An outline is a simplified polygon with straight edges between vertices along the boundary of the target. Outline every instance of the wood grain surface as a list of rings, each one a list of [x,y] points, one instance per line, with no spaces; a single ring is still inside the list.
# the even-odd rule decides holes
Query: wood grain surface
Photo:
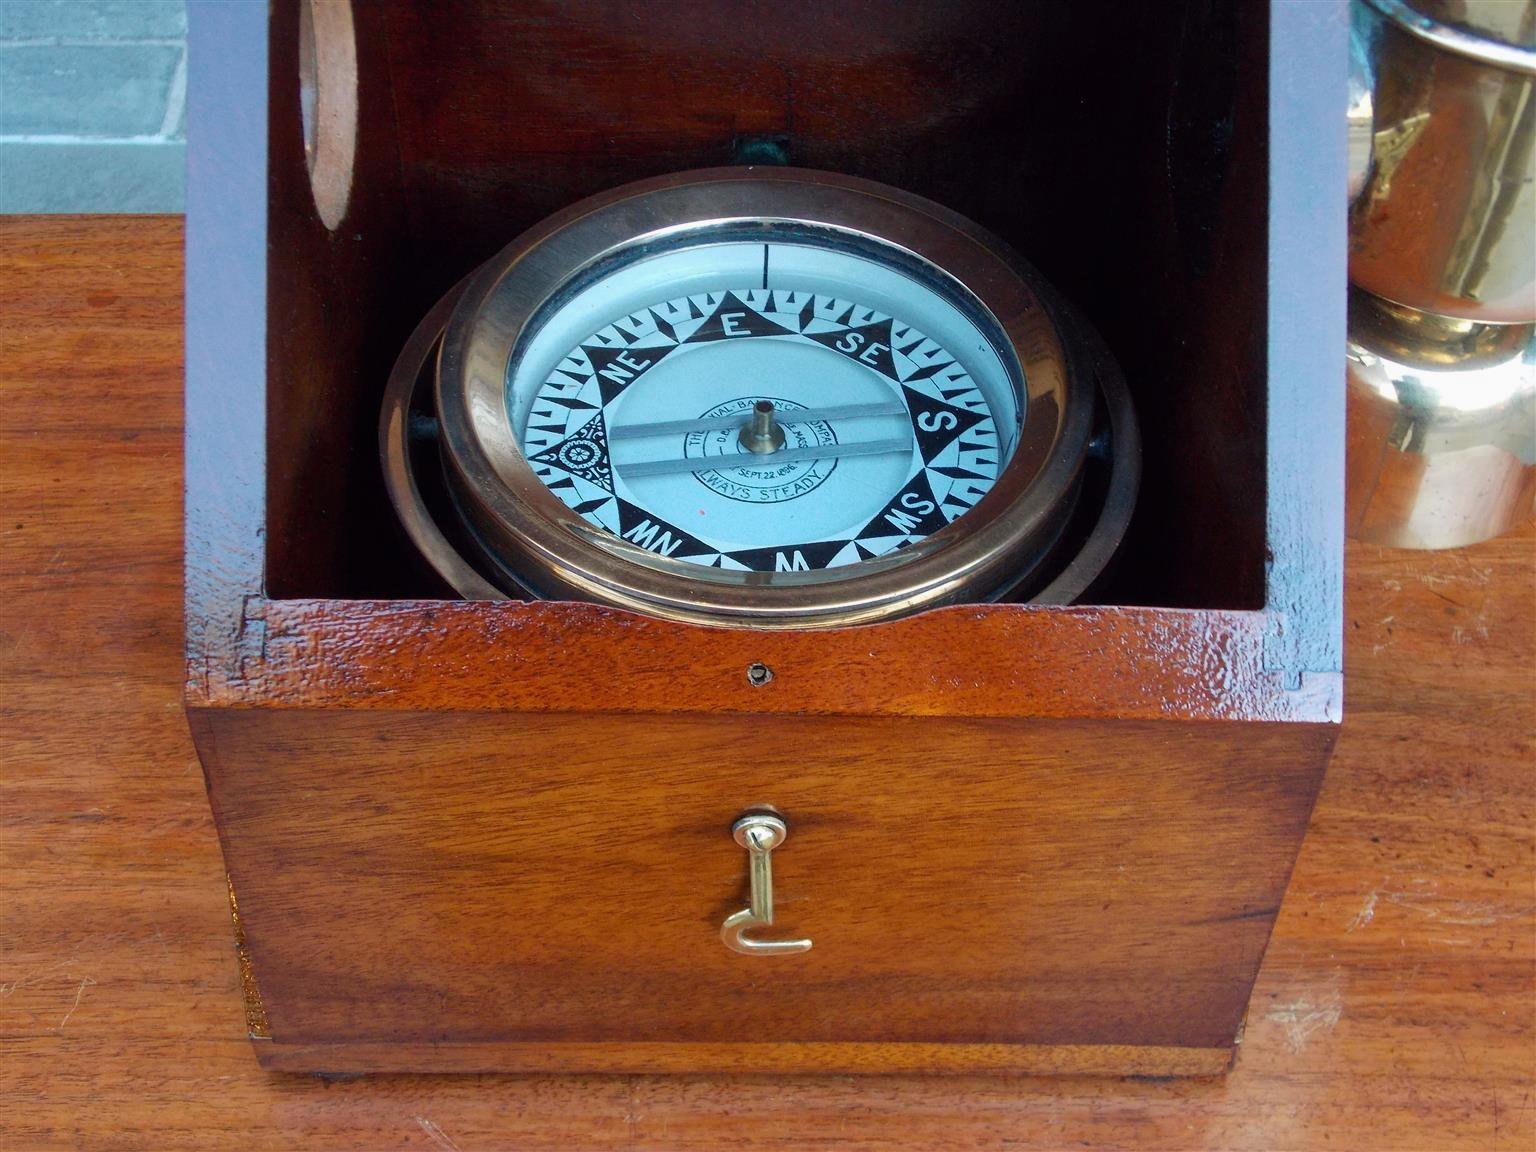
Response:
[[[802,632],[709,628],[663,621],[587,602],[269,601],[246,597],[240,632],[189,656],[188,702],[215,707],[364,708],[460,711],[836,715],[1083,718],[1109,720],[1338,722],[1342,681],[1337,672],[1300,672],[1295,685],[1265,662],[1275,625],[1262,612],[1192,612],[1131,607],[1070,607],[988,604],[947,607],[876,626]],[[770,668],[773,679],[754,687],[746,674],[754,662]],[[547,659],[552,646],[562,650],[559,662]]]
[[[1254,993],[1238,1064],[1227,1079],[1168,1082],[1047,1077],[379,1077],[337,1083],[259,1070],[246,1035],[218,846],[180,702],[180,222],[171,219],[46,220],[0,223],[0,492],[0,1038],[0,1141],[6,1148],[279,1149],[703,1148],[771,1140],[777,1147],[940,1148],[1529,1149],[1536,1134],[1536,780],[1533,764],[1536,614],[1532,530],[1474,548],[1430,555],[1349,548],[1345,726]]]
[[[760,1044],[765,1067],[785,1068],[792,1044],[856,1043],[859,1052],[808,1056],[809,1067],[880,1070],[878,1045],[928,1044],[1231,1049],[1336,730],[1332,725],[791,717],[569,715],[200,708],[192,717],[271,1039],[259,1048],[338,1045],[338,1056],[281,1066],[315,1072],[369,1068],[352,1049],[408,1044],[383,1067],[423,1071],[476,1067],[458,1047],[476,1044],[480,1070],[535,1071],[580,1067],[561,1046],[632,1041],[743,1044],[729,1065],[751,1070]],[[720,945],[720,924],[745,901],[747,860],[728,832],[737,814],[767,807],[784,814],[790,837],[775,853],[775,936],[812,936],[806,955],[748,961]],[[721,1054],[691,1066],[682,1048],[651,1066],[639,1055],[605,1057],[598,1068],[711,1071]],[[1161,1065],[1140,1051],[1122,1069],[1163,1073],[1190,1060]],[[1017,1067],[1067,1064],[1060,1054],[1022,1052]],[[1003,1068],[1003,1053],[985,1052],[980,1068]],[[967,1067],[958,1048],[941,1066]]]

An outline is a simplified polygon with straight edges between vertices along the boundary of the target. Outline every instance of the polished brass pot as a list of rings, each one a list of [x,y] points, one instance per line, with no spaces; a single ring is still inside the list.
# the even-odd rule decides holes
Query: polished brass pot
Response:
[[[1355,0],[1351,96],[1350,331],[1347,372],[1349,433],[1347,513],[1351,535],[1387,545],[1421,548],[1457,547],[1502,533],[1531,514],[1536,472],[1536,0]]]

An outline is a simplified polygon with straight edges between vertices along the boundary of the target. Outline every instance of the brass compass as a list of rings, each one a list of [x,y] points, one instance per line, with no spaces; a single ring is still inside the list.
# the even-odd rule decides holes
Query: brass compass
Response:
[[[1098,339],[1033,270],[974,224],[924,199],[864,180],[790,169],[735,168],[686,173],[633,184],[582,202],[525,233],[471,276],[425,320],[401,356],[386,398],[380,435],[391,495],[418,548],[462,595],[586,599],[673,619],[742,626],[809,627],[872,622],[944,604],[1023,594],[1059,602],[1075,598],[1100,572],[1126,528],[1138,478],[1139,449],[1123,381]],[[442,494],[429,499],[427,473],[413,428],[441,462]]]

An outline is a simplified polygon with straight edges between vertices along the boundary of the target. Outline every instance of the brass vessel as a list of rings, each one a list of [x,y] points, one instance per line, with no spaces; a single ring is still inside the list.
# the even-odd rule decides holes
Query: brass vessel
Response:
[[[1536,80],[1536,0],[1355,0],[1351,83],[1350,336],[1347,374],[1349,431],[1347,521],[1352,536],[1396,547],[1454,548],[1498,535],[1531,515],[1536,487]]]

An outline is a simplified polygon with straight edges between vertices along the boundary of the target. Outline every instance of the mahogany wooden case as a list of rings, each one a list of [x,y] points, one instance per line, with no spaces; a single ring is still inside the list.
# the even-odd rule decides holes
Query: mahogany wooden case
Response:
[[[303,1070],[1073,1070],[1187,1075],[1226,1068],[1341,715],[1345,4],[1255,6],[1206,0],[1110,8],[1052,3],[506,3],[354,5],[359,130],[350,205],[334,232],[320,220],[309,188],[300,121],[297,6],[193,3],[187,240],[187,705],[236,897],[252,1037],[267,1067]],[[1065,608],[1006,603],[950,607],[888,624],[815,632],[702,629],[583,604],[451,601],[395,525],[377,463],[375,427],[387,372],[412,325],[451,284],[527,226],[582,196],[646,175],[729,163],[766,143],[800,165],[877,179],[944,202],[1012,242],[1101,328],[1128,375],[1146,442],[1143,491],[1130,538],[1100,604]],[[766,805],[789,821],[789,840],[773,853],[780,929],[815,940],[801,956],[743,957],[721,945],[720,921],[745,903],[747,856],[729,834],[737,815]]]

